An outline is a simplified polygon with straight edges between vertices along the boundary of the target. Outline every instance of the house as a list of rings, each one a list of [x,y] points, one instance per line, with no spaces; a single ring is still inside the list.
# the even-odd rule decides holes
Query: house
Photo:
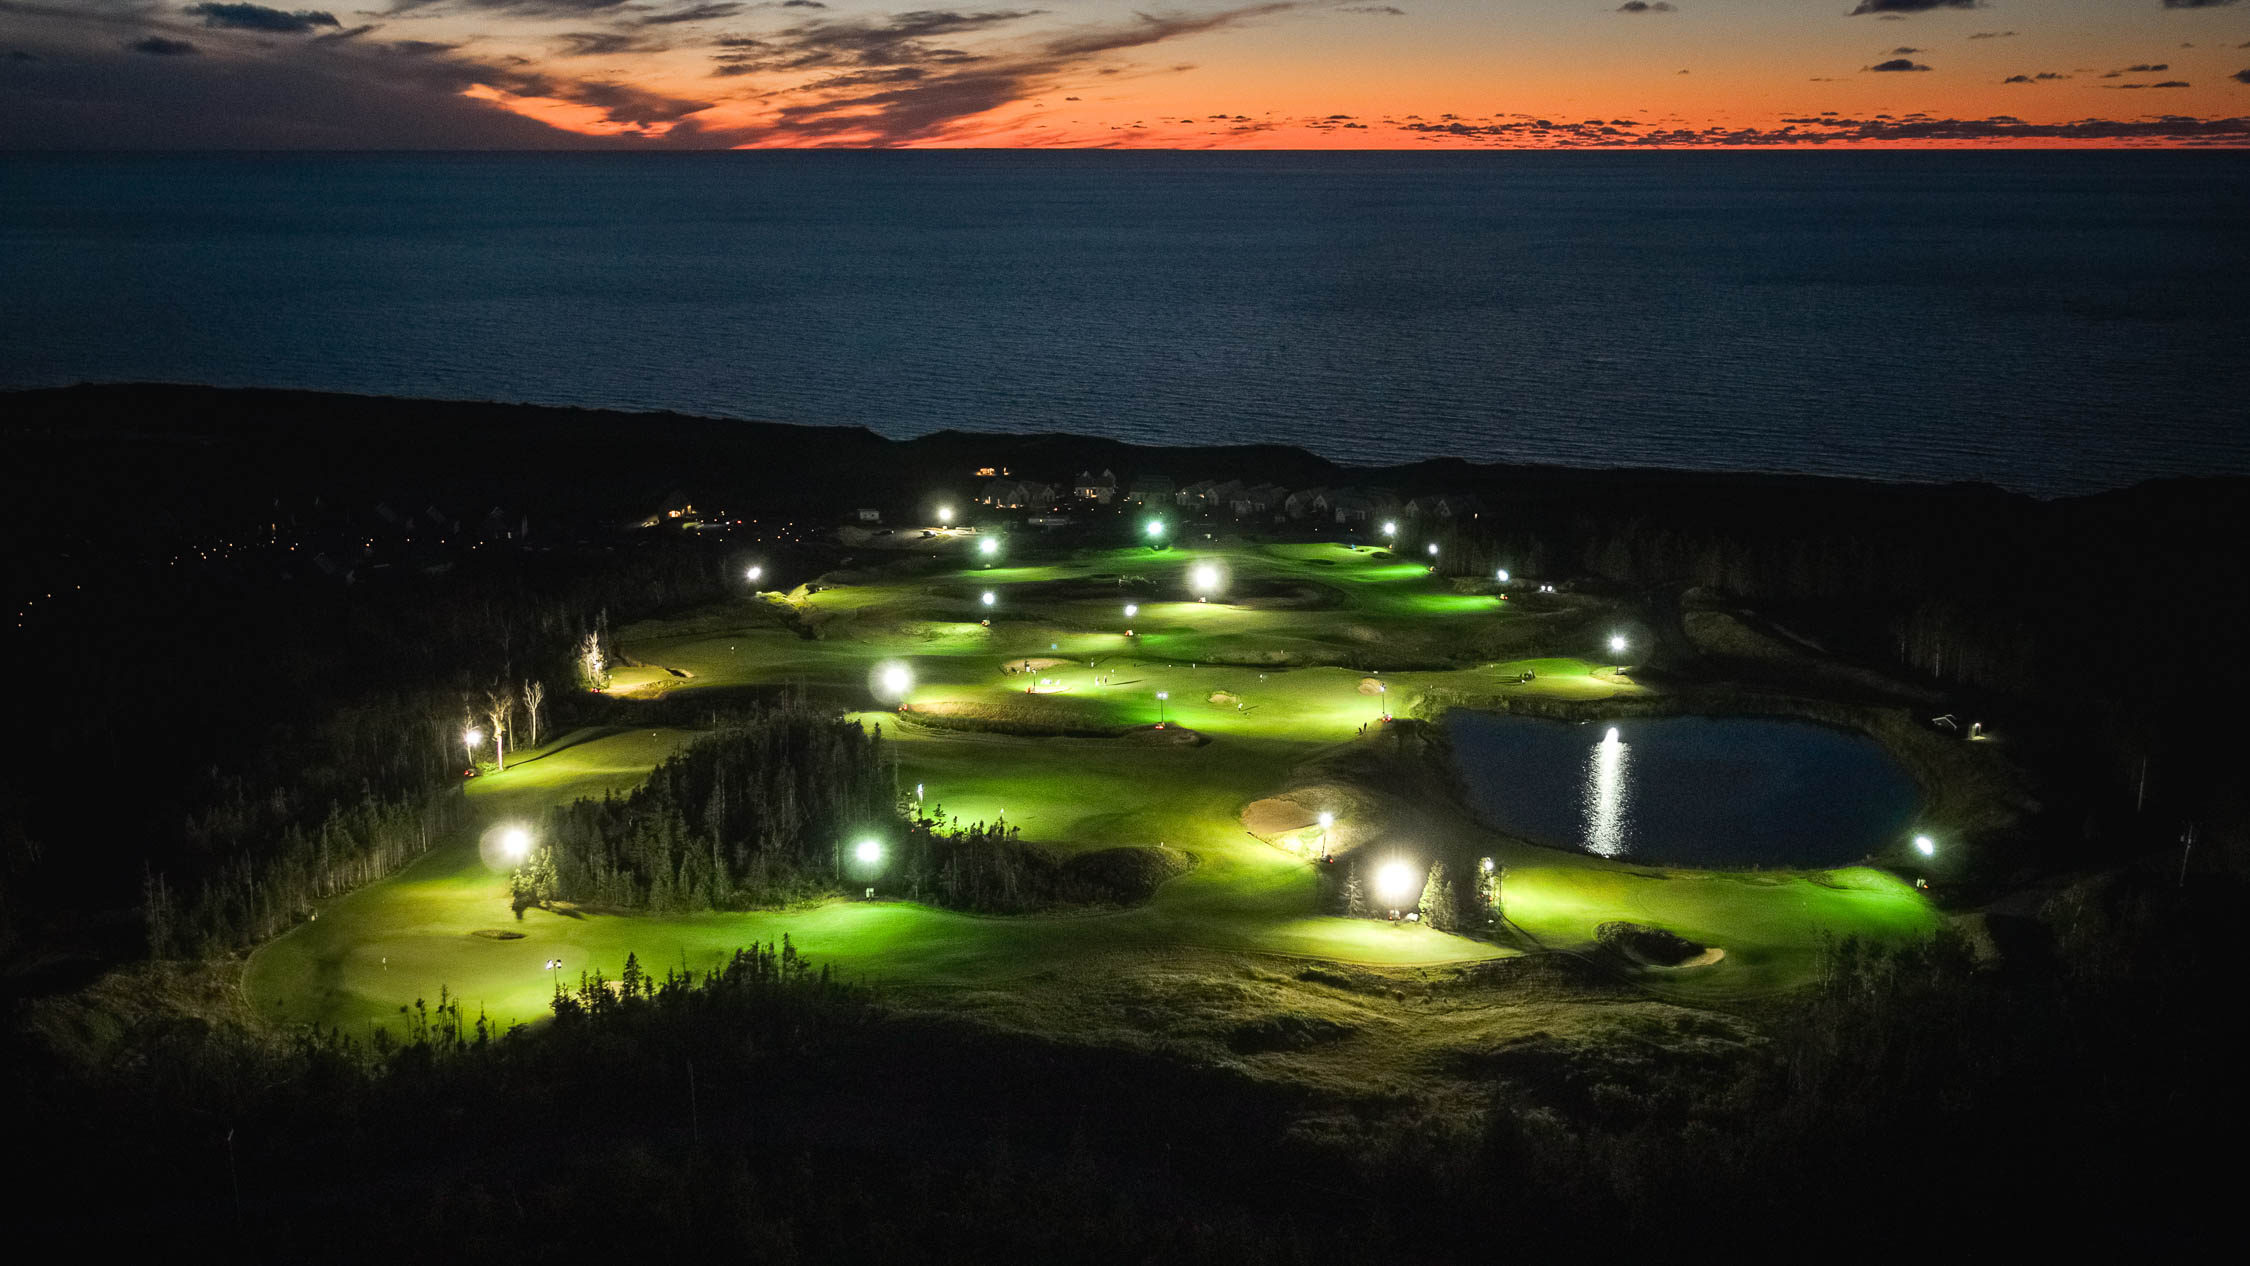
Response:
[[[1201,480],[1181,488],[1175,493],[1175,502],[1181,509],[1206,509],[1213,505],[1212,491],[1217,485],[1217,481],[1209,480]]]
[[[1034,481],[1021,481],[1003,478],[989,481],[976,499],[989,507],[1002,509],[1043,508],[1053,503],[1056,498],[1056,489],[1052,486]]]
[[[1104,469],[1097,475],[1082,471],[1078,477],[1074,490],[1075,494],[1082,499],[1092,500],[1105,505],[1113,501],[1118,491],[1118,481],[1112,470]]]
[[[1365,523],[1374,518],[1378,512],[1378,501],[1367,493],[1357,489],[1345,489],[1328,496],[1318,508],[1326,511],[1339,524]]]
[[[1325,517],[1329,512],[1326,506],[1326,499],[1330,494],[1330,490],[1324,487],[1315,487],[1297,491],[1288,495],[1283,502],[1283,510],[1290,518],[1297,519]]]
[[[1443,494],[1422,496],[1407,501],[1403,508],[1404,515],[1411,519],[1439,523],[1477,518],[1483,508],[1481,500],[1472,494]]]
[[[1146,474],[1136,477],[1127,498],[1131,504],[1140,505],[1156,504],[1161,505],[1174,503],[1175,489],[1172,481],[1166,476],[1154,474]]]
[[[1235,517],[1244,518],[1270,514],[1284,504],[1288,496],[1288,491],[1272,483],[1241,487],[1231,495],[1228,503],[1230,511]]]
[[[857,519],[864,523],[880,523],[882,518],[880,510],[875,508],[859,508],[856,512]]]

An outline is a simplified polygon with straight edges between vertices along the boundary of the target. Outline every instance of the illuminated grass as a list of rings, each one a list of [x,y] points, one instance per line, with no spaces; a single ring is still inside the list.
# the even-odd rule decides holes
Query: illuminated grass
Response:
[[[837,902],[785,911],[677,916],[510,912],[503,877],[481,862],[471,833],[394,876],[335,902],[252,957],[244,982],[257,1007],[277,1019],[358,1026],[395,1020],[399,1005],[445,988],[503,1022],[543,1016],[553,982],[541,964],[560,956],[567,978],[596,967],[614,975],[628,951],[650,968],[711,963],[744,943],[787,935],[824,963],[901,988],[985,988],[1031,973],[1100,972],[1120,954],[1192,949],[1300,955],[1375,964],[1443,964],[1516,952],[1496,945],[1378,921],[1314,917],[1315,865],[1252,839],[1237,820],[1244,804],[1281,788],[1301,762],[1408,708],[1423,689],[1595,699],[1638,688],[1599,679],[1586,661],[1562,656],[1374,675],[1389,691],[1360,694],[1369,673],[1341,662],[1426,662],[1517,616],[1491,596],[1457,594],[1421,566],[1327,544],[1264,547],[1096,550],[1037,564],[1019,559],[828,590],[783,606],[759,599],[621,632],[633,657],[693,674],[683,681],[656,667],[619,674],[619,684],[664,681],[673,694],[751,686],[803,686],[845,703],[896,740],[901,782],[963,822],[1002,818],[1028,838],[1063,850],[1161,842],[1194,853],[1199,864],[1138,909],[1047,918],[982,918],[902,903]],[[1919,934],[1936,917],[1913,889],[1878,871],[1809,876],[1658,871],[1516,844],[1495,844],[1508,866],[1508,915],[1523,932],[1550,948],[1582,947],[1611,918],[1654,923],[1729,950],[1719,966],[1667,986],[1719,995],[1772,991],[1801,981],[1825,936]],[[638,729],[573,734],[468,790],[478,822],[535,821],[549,805],[630,788],[691,734]],[[891,659],[912,668],[908,701],[1031,724],[1153,726],[1161,690],[1166,720],[1209,737],[1203,746],[961,732],[904,725],[870,693],[870,670]],[[1179,601],[1185,569],[1204,557],[1224,560],[1231,597],[1261,590],[1307,606]],[[974,595],[988,587],[1000,596],[991,628],[974,622]],[[1061,660],[1025,675],[1001,671],[1024,658]],[[1258,660],[1278,652],[1288,663],[1215,667],[1210,659]],[[816,622],[817,641],[783,625],[798,617]],[[498,927],[525,934],[503,942],[474,935]],[[1125,638],[1124,593],[1141,606]],[[1097,577],[1146,579],[1123,590]]]

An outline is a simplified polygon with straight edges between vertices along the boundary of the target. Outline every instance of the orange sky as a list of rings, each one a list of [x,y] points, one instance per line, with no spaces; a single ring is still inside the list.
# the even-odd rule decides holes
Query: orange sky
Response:
[[[2250,144],[2250,0],[1671,0],[1424,0],[1211,4],[1149,9],[1085,0],[917,10],[855,0],[378,0],[364,11],[149,0],[0,0],[0,121],[2,144],[324,146],[782,145],[1378,147],[1664,144]]]

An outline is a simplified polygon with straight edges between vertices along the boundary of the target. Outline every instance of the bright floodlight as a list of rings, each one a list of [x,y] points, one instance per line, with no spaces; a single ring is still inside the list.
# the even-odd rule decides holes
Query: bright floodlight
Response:
[[[473,748],[482,743],[483,735],[480,729],[472,727],[464,730],[463,739],[465,746]]]
[[[1152,519],[1145,525],[1144,534],[1152,540],[1161,538],[1164,534],[1164,525],[1161,520]]]
[[[1435,557],[1439,551],[1437,543],[1431,543],[1427,545],[1427,552],[1430,556]]]
[[[1913,844],[1917,852],[1926,857],[1934,856],[1935,848],[1935,841],[1929,835],[1918,835],[1914,837]]]
[[[754,582],[762,579],[762,566],[753,565],[747,568],[745,575],[747,580]]]
[[[882,855],[882,845],[877,839],[869,838],[857,842],[854,852],[856,859],[863,864],[872,865],[880,862]]]
[[[938,509],[937,516],[941,524],[950,524],[953,516],[953,509],[949,506],[943,506]]]
[[[1192,588],[1199,594],[1209,594],[1218,588],[1220,582],[1218,568],[1207,563],[1198,565],[1192,570],[1190,578]]]
[[[1510,574],[1507,569],[1499,569],[1496,573],[1496,580],[1500,583],[1504,584],[1509,582],[1510,578]]]
[[[1321,812],[1318,816],[1318,824],[1321,829],[1325,831],[1331,827],[1333,823],[1333,814],[1329,812]]]
[[[1123,607],[1123,613],[1127,618],[1131,618],[1137,615],[1138,609],[1137,604],[1129,603]]]
[[[999,543],[996,538],[988,537],[979,541],[977,549],[979,554],[988,557],[996,555]]]
[[[1394,861],[1381,866],[1376,877],[1376,884],[1379,897],[1387,904],[1395,908],[1403,905],[1412,897],[1413,870],[1403,862]]]
[[[1622,653],[1626,651],[1628,644],[1626,637],[1621,634],[1615,634],[1609,640],[1609,648],[1614,653]]]
[[[1156,693],[1156,697],[1160,700],[1167,700],[1169,696],[1167,692],[1160,691]]]
[[[995,591],[982,591],[980,600],[983,605],[989,607],[995,605],[996,601],[996,596]]]
[[[500,843],[503,851],[509,858],[519,860],[528,856],[531,848],[531,837],[528,831],[520,827],[514,827],[505,831],[501,837]]]
[[[902,699],[913,689],[914,679],[911,668],[903,662],[889,661],[878,666],[873,675],[873,686],[878,696],[894,703]]]

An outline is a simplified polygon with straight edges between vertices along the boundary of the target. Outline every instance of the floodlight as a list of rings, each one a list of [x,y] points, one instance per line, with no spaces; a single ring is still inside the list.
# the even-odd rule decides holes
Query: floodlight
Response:
[[[987,537],[979,541],[977,549],[980,555],[991,557],[996,555],[999,543],[996,538]]]
[[[532,843],[530,834],[525,828],[515,827],[505,831],[500,838],[501,849],[509,858],[519,860],[528,856]]]
[[[1160,539],[1164,534],[1165,528],[1161,520],[1152,519],[1145,524],[1144,533],[1151,540]]]
[[[859,841],[856,845],[854,851],[857,861],[867,865],[874,865],[880,862],[883,851],[881,843],[877,839],[870,838]]]
[[[1378,895],[1385,903],[1394,908],[1404,905],[1411,898],[1414,875],[1412,870],[1405,862],[1393,861],[1382,866],[1377,873],[1376,882]]]
[[[1609,640],[1609,648],[1614,653],[1622,653],[1626,651],[1628,644],[1627,638],[1621,634],[1613,634]]]
[[[980,601],[984,606],[990,607],[996,604],[996,596],[995,591],[982,591]]]
[[[1200,594],[1207,594],[1216,589],[1220,583],[1219,570],[1214,566],[1207,563],[1196,566],[1192,571],[1190,577],[1191,587]]]
[[[1510,581],[1510,574],[1508,570],[1503,568],[1496,571],[1496,580],[1500,583],[1505,584]]]
[[[1396,521],[1387,521],[1382,524],[1381,529],[1382,534],[1388,537],[1395,537],[1397,529]]]
[[[1935,848],[1935,841],[1929,835],[1915,835],[1913,845],[1917,852],[1926,857],[1934,856]]]
[[[483,737],[482,731],[474,726],[464,731],[463,738],[465,746],[473,748],[481,744]]]
[[[756,582],[762,578],[762,566],[753,565],[747,568],[745,575],[746,579],[752,582]]]
[[[1124,606],[1123,611],[1125,617],[1131,618],[1137,615],[1138,611],[1137,604],[1129,603]]]
[[[943,506],[938,509],[937,516],[941,525],[948,525],[952,522],[953,512],[951,506]]]
[[[901,700],[913,689],[914,679],[911,668],[903,662],[889,661],[878,666],[873,676],[874,691],[885,700],[895,702]]]
[[[1427,545],[1427,553],[1432,557],[1436,557],[1439,551],[1438,545],[1434,542]]]
[[[1329,812],[1322,812],[1318,814],[1318,825],[1324,831],[1330,828],[1333,823],[1333,814]]]

